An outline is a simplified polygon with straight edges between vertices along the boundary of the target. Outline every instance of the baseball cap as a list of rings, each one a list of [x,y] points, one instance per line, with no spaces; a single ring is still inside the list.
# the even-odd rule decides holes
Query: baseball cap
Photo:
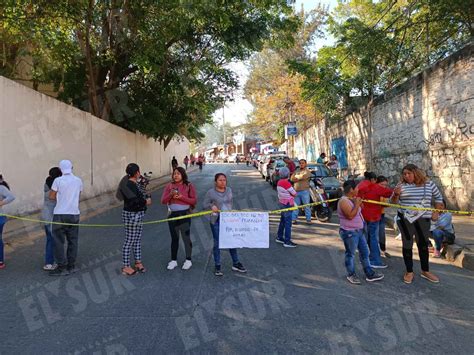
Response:
[[[63,174],[70,174],[72,171],[72,165],[71,161],[67,160],[62,160],[61,162],[60,160],[59,167],[60,169]]]

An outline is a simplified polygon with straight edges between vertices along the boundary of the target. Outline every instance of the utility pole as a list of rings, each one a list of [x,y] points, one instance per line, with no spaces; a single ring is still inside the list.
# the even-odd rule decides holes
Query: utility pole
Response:
[[[223,124],[222,122],[223,133],[223,137],[224,143],[223,141],[224,149],[224,154],[227,155],[227,146],[226,137],[225,120],[225,100],[224,103],[222,110],[222,118]]]

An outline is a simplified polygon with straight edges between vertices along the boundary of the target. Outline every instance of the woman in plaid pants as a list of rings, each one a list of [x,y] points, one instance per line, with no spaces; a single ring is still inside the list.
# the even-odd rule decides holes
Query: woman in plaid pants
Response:
[[[125,227],[125,239],[122,252],[123,262],[122,274],[128,276],[134,275],[137,272],[145,272],[146,270],[141,261],[141,238],[143,227],[143,220],[147,206],[151,204],[151,197],[144,195],[137,184],[137,180],[140,176],[140,170],[138,165],[134,163],[130,163],[125,170],[127,174],[121,181],[117,193],[117,197],[125,202],[122,213],[122,217]],[[131,267],[130,256],[132,249],[134,255],[135,263],[134,268]]]

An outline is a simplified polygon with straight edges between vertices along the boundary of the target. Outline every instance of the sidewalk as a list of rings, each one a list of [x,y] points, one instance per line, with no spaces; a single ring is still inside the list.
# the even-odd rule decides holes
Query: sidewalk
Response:
[[[474,271],[474,216],[457,215],[453,215],[453,221],[456,237],[455,244],[449,246],[443,251],[442,256],[448,261],[456,266]],[[391,209],[386,209],[386,224],[393,228],[393,218],[395,215],[395,210]]]
[[[31,244],[35,239],[44,235],[43,225],[39,223],[19,220],[15,219],[9,219],[4,230],[3,237],[6,247],[16,247]],[[116,190],[114,190],[95,197],[90,199],[84,200],[80,202],[81,220],[83,222],[90,218],[114,208],[119,207],[124,203],[117,200],[115,196]],[[170,175],[166,175],[151,180],[148,186],[148,191],[152,192],[166,185],[170,180]],[[30,215],[22,216],[23,217],[33,219],[41,219],[41,211]],[[197,167],[188,167],[187,173],[192,172],[198,169]]]

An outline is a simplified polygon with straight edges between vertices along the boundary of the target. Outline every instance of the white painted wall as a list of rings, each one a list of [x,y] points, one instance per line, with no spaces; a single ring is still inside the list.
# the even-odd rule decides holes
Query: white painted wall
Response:
[[[83,179],[85,189],[82,198],[90,198],[115,189],[120,178],[125,174],[124,169],[129,162],[136,162],[140,165],[142,172],[152,171],[155,177],[171,173],[171,159],[174,154],[180,163],[189,152],[189,142],[172,141],[165,151],[160,143],[141,135],[130,132],[43,94],[39,93],[13,81],[0,76],[0,172],[9,183],[17,198],[15,202],[5,207],[7,212],[15,214],[24,214],[40,209],[43,202],[43,184],[50,168],[57,165],[61,159],[69,159],[73,162],[75,174]]]

